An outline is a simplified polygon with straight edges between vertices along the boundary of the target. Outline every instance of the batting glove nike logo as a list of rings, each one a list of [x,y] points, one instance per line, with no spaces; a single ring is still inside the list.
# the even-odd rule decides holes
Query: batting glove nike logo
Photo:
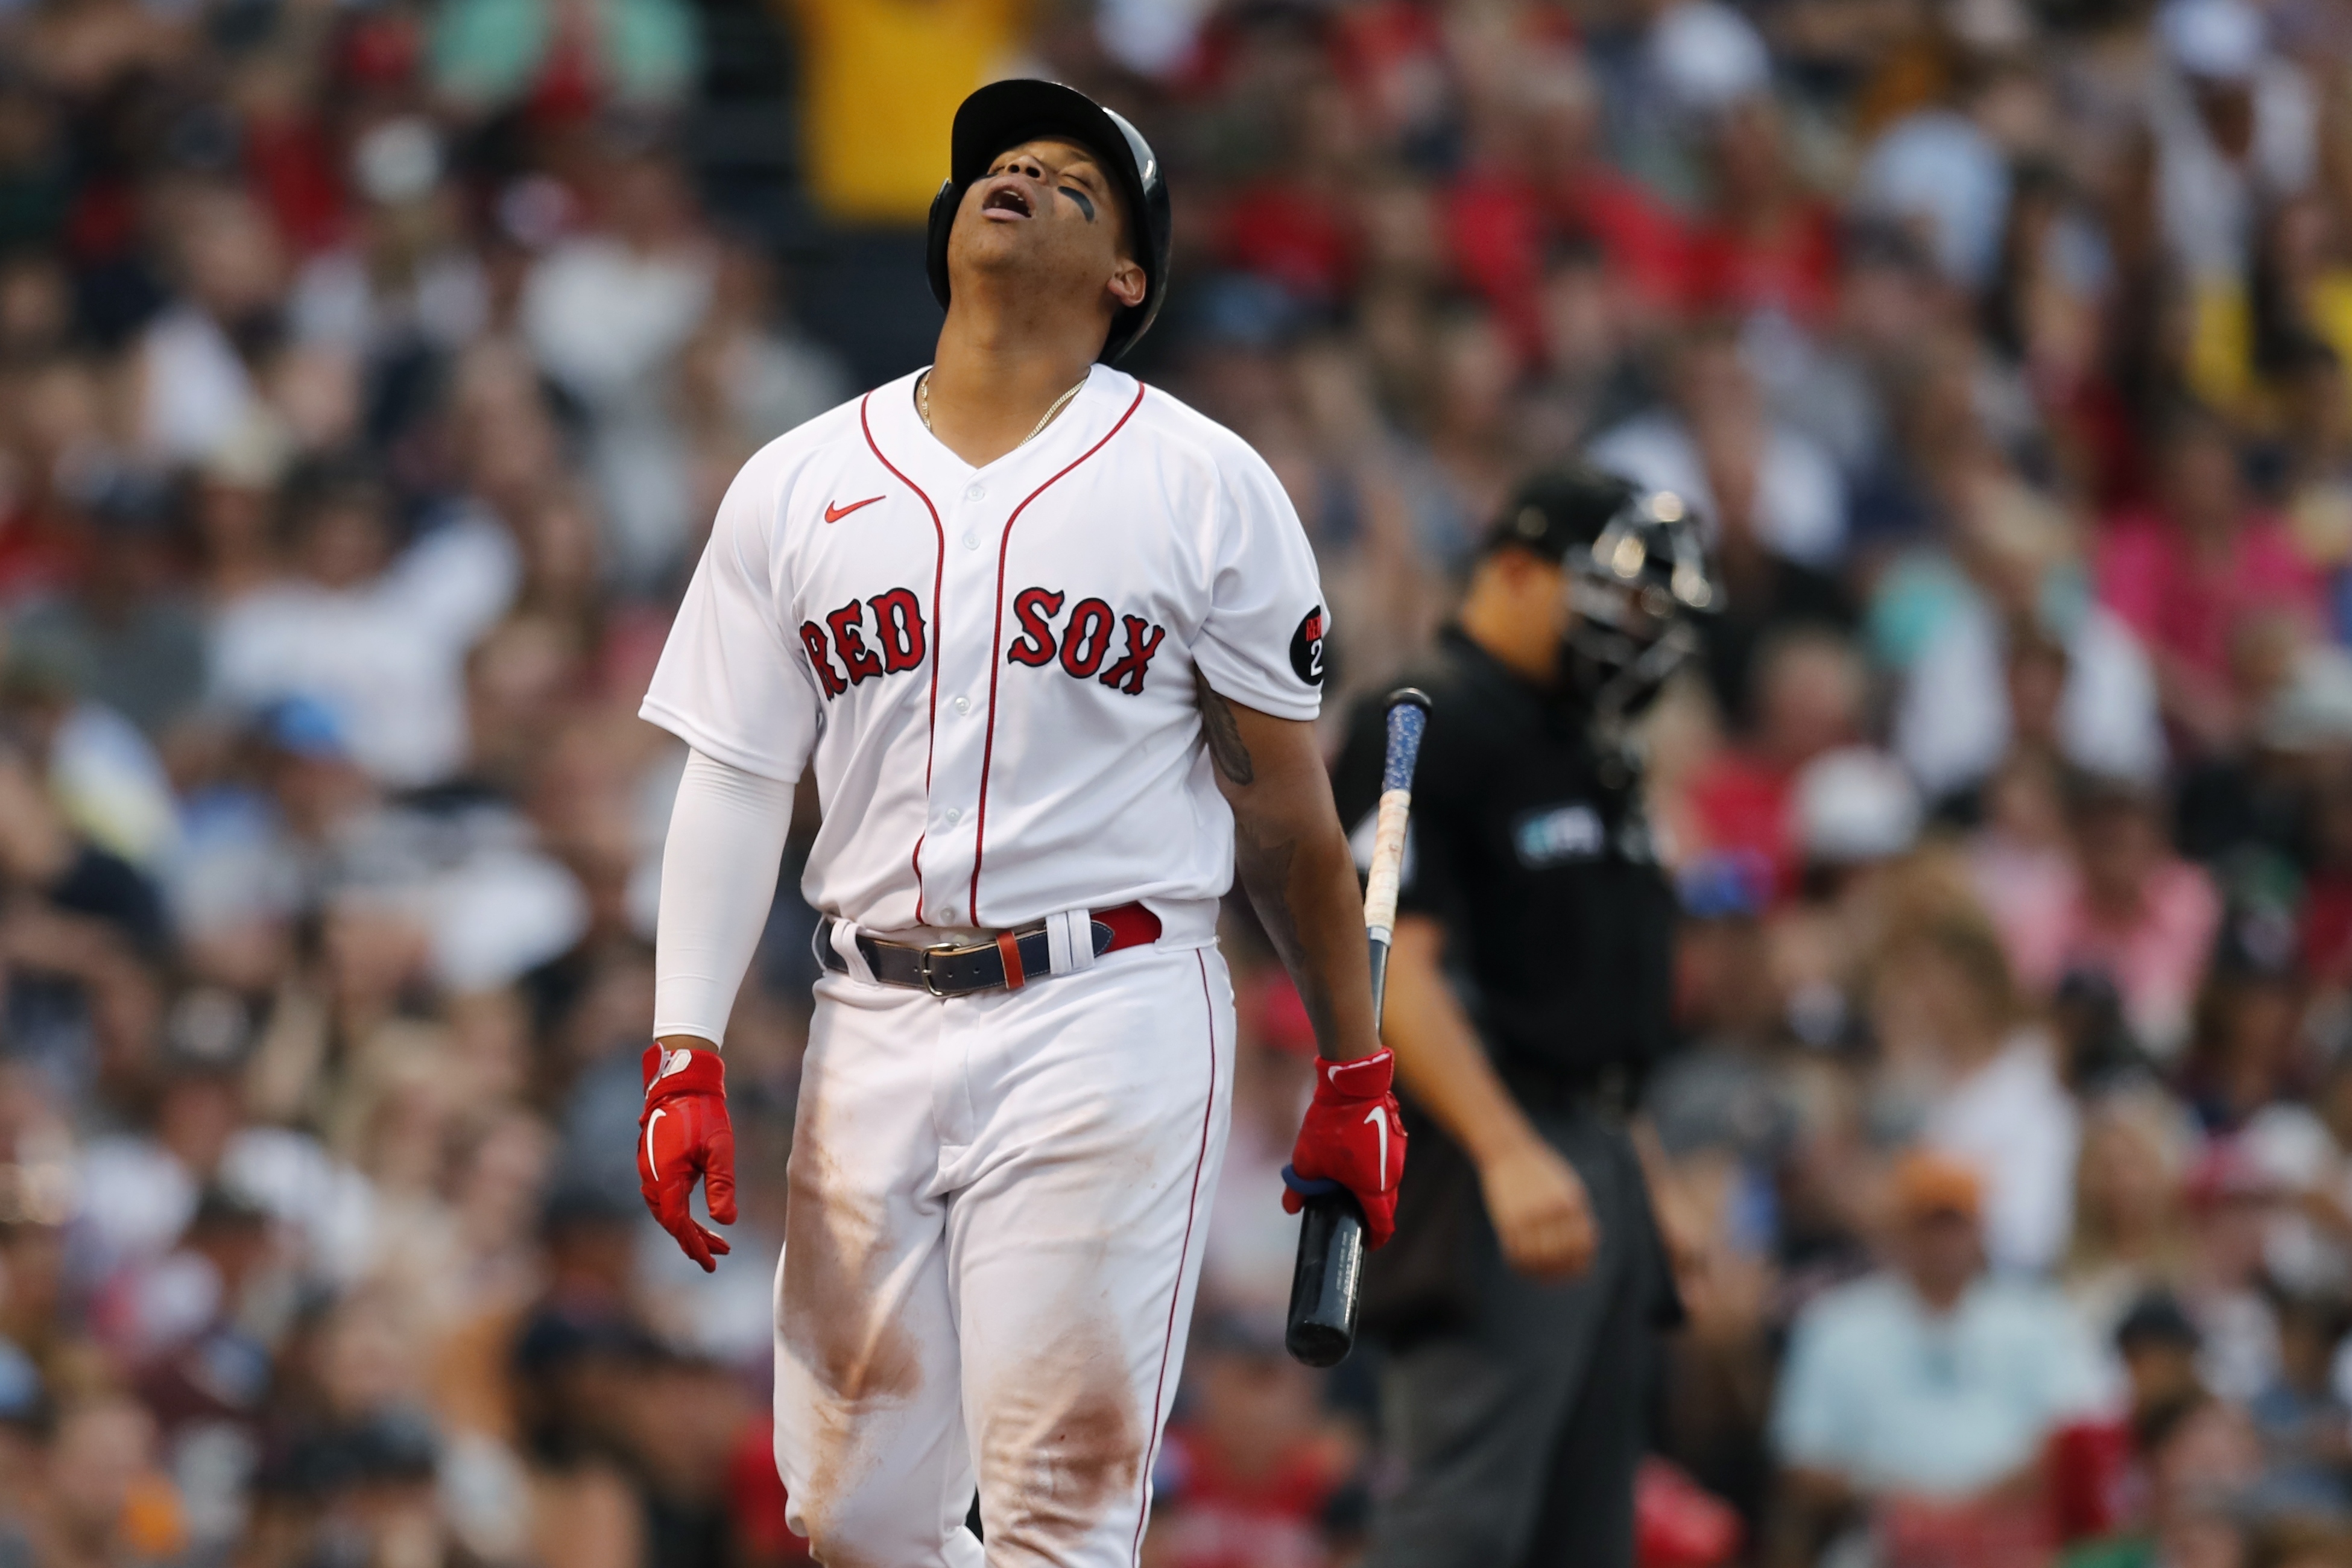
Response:
[[[707,1272],[730,1247],[724,1237],[694,1218],[689,1199],[696,1184],[703,1185],[710,1216],[719,1225],[731,1224],[737,1216],[733,1173],[733,1135],[725,1100],[723,1066],[716,1051],[682,1048],[669,1052],[656,1045],[647,1047],[640,1060],[647,1098],[641,1118],[637,1163],[641,1192],[653,1216],[677,1239],[683,1251]],[[665,1168],[656,1132],[667,1120],[671,1157]]]
[[[1306,1182],[1334,1181],[1351,1193],[1363,1213],[1369,1247],[1382,1246],[1392,1233],[1399,1183],[1406,1159],[1407,1136],[1392,1090],[1394,1057],[1385,1048],[1360,1058],[1320,1064],[1314,1099],[1307,1110],[1292,1156],[1291,1170]],[[1286,1183],[1283,1199],[1285,1209],[1296,1214],[1305,1205],[1306,1192]]]

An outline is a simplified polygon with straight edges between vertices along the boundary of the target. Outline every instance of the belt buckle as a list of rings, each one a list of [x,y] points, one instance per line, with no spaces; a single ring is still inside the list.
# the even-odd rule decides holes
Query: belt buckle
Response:
[[[940,990],[932,975],[933,959],[960,957],[995,948],[993,941],[959,946],[942,945],[922,948],[921,975],[926,992],[935,998],[946,999],[958,994]]]

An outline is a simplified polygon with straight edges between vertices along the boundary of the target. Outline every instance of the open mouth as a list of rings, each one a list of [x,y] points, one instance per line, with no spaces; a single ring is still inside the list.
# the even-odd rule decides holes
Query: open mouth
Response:
[[[984,197],[982,209],[984,214],[995,215],[1000,214],[1025,219],[1034,216],[1034,210],[1028,197],[1017,185],[1007,184],[995,188]]]

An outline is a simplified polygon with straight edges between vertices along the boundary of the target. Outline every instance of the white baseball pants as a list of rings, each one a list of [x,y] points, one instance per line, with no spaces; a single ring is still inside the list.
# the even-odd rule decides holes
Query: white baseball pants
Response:
[[[1151,1461],[1176,1388],[1229,1115],[1235,1019],[1227,970],[1217,951],[1139,948],[1105,955],[1088,971],[1034,981],[1024,989],[944,1000],[829,973],[820,981],[789,1169],[789,1215],[776,1291],[775,1448],[796,1528],[828,1568],[1130,1568],[1140,1549]],[[987,1545],[964,1527],[976,1483]]]

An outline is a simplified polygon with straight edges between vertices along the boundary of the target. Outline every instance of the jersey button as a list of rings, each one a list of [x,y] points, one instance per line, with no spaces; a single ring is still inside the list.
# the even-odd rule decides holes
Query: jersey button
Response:
[[[945,819],[951,826],[959,824],[962,815],[960,808],[950,807],[945,814]]]
[[[980,542],[976,533],[968,532],[962,536],[961,542],[965,548],[971,550],[978,550]]]
[[[970,486],[965,492],[965,500],[977,502],[985,499],[986,491],[984,486],[976,483]]]
[[[953,700],[952,705],[957,713],[961,715],[969,713],[971,707],[971,701],[968,696],[958,696]]]

